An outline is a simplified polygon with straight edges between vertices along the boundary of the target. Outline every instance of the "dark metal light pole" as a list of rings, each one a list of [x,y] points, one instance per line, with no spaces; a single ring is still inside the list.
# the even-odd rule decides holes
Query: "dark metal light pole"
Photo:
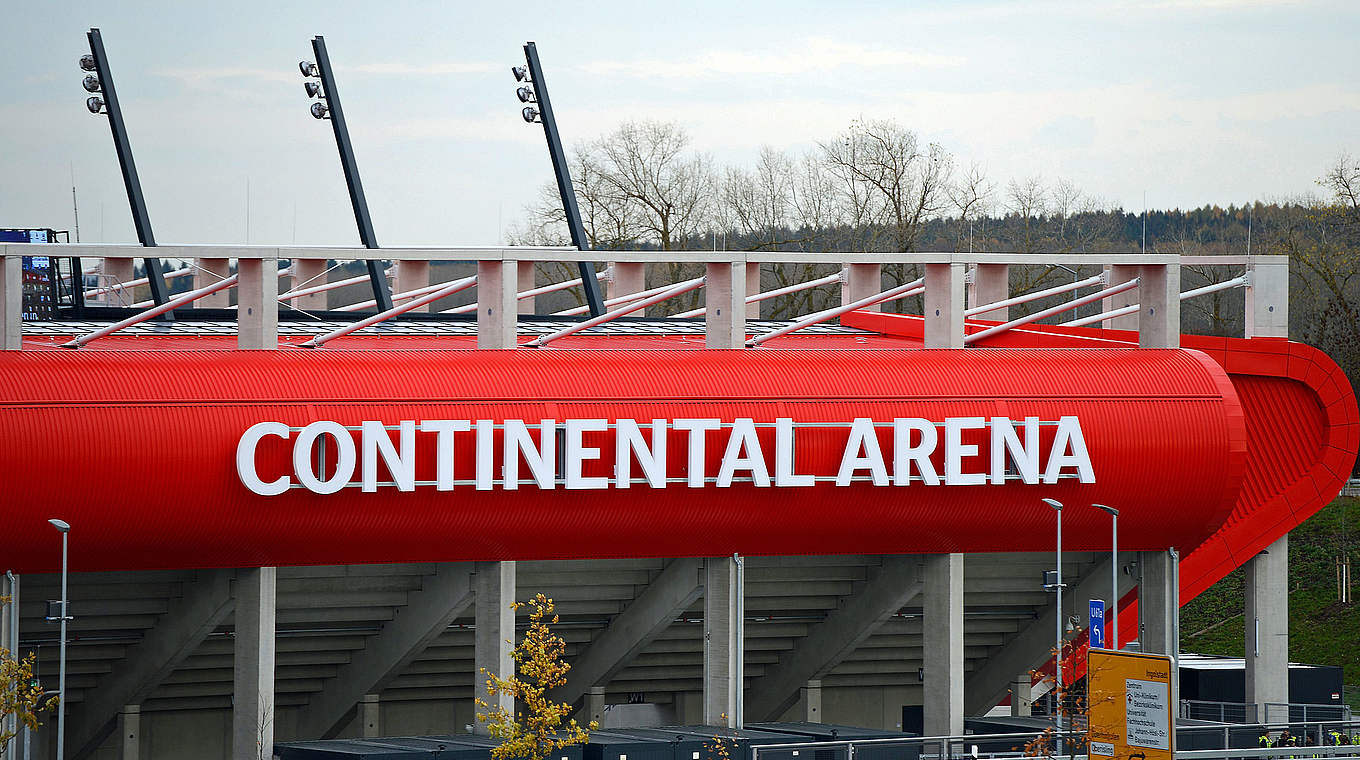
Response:
[[[107,114],[139,241],[144,247],[156,247],[156,243],[119,102],[99,29],[91,28],[87,34],[91,53],[91,61],[81,60],[82,69],[95,72],[92,90],[90,77],[86,78],[86,89],[91,92],[100,92],[103,96],[92,96],[87,101],[87,106],[92,113],[101,113],[101,104]],[[148,257],[144,262],[153,302],[158,305],[167,302],[168,292],[160,259]],[[160,315],[162,319],[173,320],[173,310]]]
[[[525,112],[526,120],[533,121],[529,111],[536,111],[542,122],[573,245],[582,251],[590,250],[561,140],[557,128],[535,43],[531,41],[524,45],[528,77],[533,86],[533,94],[536,99],[537,109],[526,107]],[[578,265],[587,303],[593,317],[604,313],[603,301],[593,262],[581,261]],[[521,78],[520,72],[516,71],[517,78]]]
[[[330,118],[361,241],[366,248],[379,249],[369,212],[341,103],[323,37],[318,35],[312,41],[315,57],[315,72],[308,74],[306,61],[302,64],[304,76],[320,76],[322,89],[318,96],[325,99],[325,104],[314,104],[312,113],[317,118]],[[382,260],[368,259],[366,263],[377,311],[381,312],[391,309],[393,304]]]

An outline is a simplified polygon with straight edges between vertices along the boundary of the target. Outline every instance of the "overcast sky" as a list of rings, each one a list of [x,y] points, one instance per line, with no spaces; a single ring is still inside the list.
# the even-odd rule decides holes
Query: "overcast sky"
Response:
[[[158,238],[162,242],[244,243],[258,244],[357,244],[357,237],[329,126],[310,117],[296,61],[311,58],[310,36],[326,36],[379,239],[383,244],[468,245],[496,243],[552,172],[540,128],[522,123],[509,66],[522,63],[522,42],[536,40],[566,143],[591,139],[629,119],[677,120],[719,164],[752,164],[762,143],[800,154],[860,118],[891,118],[948,148],[963,166],[976,161],[1001,185],[1013,177],[1069,178],[1088,193],[1133,209],[1185,207],[1305,194],[1340,151],[1360,152],[1360,85],[1356,77],[1360,3],[1270,0],[1053,0],[1037,2],[593,2],[437,3],[105,2],[19,2],[7,7],[0,69],[0,226],[72,228],[71,171],[78,187],[82,240],[136,241],[105,117],[88,114],[77,60],[87,49],[85,30],[101,27]]]

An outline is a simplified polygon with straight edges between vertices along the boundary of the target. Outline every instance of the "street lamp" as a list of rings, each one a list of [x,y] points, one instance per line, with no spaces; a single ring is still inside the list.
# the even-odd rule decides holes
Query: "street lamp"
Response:
[[[48,522],[62,534],[62,559],[60,625],[59,686],[58,705],[59,709],[57,743],[57,760],[64,760],[64,740],[66,716],[66,695],[65,690],[66,664],[67,624],[71,618],[68,614],[67,584],[68,568],[68,540],[70,525],[65,521],[58,519],[49,519]]]
[[[1110,615],[1110,622],[1107,626],[1107,633],[1110,639],[1110,649],[1115,651],[1119,650],[1118,639],[1118,606],[1119,602],[1118,589],[1118,544],[1117,521],[1119,510],[1103,504],[1094,503],[1090,505],[1105,512],[1112,517],[1111,596],[1109,605]]]
[[[1063,678],[1062,661],[1064,634],[1063,628],[1062,579],[1061,565],[1062,547],[1062,517],[1063,503],[1050,498],[1045,498],[1041,500],[1056,511],[1056,570],[1053,585],[1056,591],[1056,609],[1055,620],[1056,642],[1055,667],[1055,705],[1054,714],[1055,730],[1061,731],[1061,707]]]

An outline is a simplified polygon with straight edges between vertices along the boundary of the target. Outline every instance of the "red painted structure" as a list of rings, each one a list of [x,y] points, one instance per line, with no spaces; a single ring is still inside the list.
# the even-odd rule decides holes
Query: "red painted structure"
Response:
[[[652,336],[562,339],[560,349],[472,352],[464,338],[347,337],[320,351],[235,352],[224,338],[112,338],[80,351],[51,350],[52,341],[26,341],[25,351],[0,354],[0,470],[8,474],[3,490],[5,566],[23,572],[54,570],[46,518],[59,515],[74,524],[72,561],[77,570],[567,557],[668,556],[1049,550],[1053,515],[1038,499],[1047,495],[1075,506],[1100,501],[1121,507],[1121,549],[1182,549],[1182,599],[1189,599],[1317,510],[1336,494],[1354,463],[1360,431],[1354,396],[1340,369],[1319,351],[1283,340],[1183,337],[1184,350],[1135,350],[1131,332],[1034,326],[994,337],[981,349],[920,351],[920,318],[855,312],[842,320],[877,334],[790,337],[750,351],[692,351],[702,339]],[[296,489],[275,498],[252,495],[236,479],[233,451],[244,429],[269,419],[299,426],[315,420],[504,419],[742,417],[847,423],[857,417],[1039,416],[1047,421],[1068,413],[1080,416],[1098,482],[1037,485],[757,488],[752,486],[585,491],[493,490],[342,492],[325,497]],[[846,432],[827,429],[799,433],[799,468],[834,473]],[[1066,549],[1107,549],[1108,520],[1096,510],[1072,508],[1065,517]],[[289,453],[276,438],[258,454],[262,477],[283,471]],[[684,468],[682,446],[671,451],[671,474]],[[709,443],[710,473],[721,449]],[[608,452],[594,473],[608,473]],[[417,477],[432,478],[426,461]]]

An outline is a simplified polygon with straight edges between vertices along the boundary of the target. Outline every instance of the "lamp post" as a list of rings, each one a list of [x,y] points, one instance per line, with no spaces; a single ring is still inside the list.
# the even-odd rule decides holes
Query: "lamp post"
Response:
[[[1047,497],[1041,500],[1056,511],[1056,570],[1054,582],[1056,593],[1056,608],[1055,621],[1056,643],[1055,666],[1055,703],[1054,715],[1055,731],[1061,732],[1062,687],[1063,683],[1062,660],[1064,637],[1063,633],[1064,613],[1062,601],[1062,573],[1061,569],[1062,543],[1062,517],[1063,503]]]
[[[1118,588],[1118,543],[1117,522],[1119,510],[1103,504],[1093,503],[1092,506],[1105,512],[1112,517],[1111,584],[1111,594],[1109,606],[1110,614],[1110,621],[1107,625],[1107,630],[1110,640],[1110,649],[1115,651],[1119,650],[1118,639],[1118,607],[1119,603]]]
[[[66,664],[67,624],[70,618],[67,607],[68,541],[70,526],[66,521],[51,518],[48,522],[62,534],[61,608],[60,625],[60,639],[58,704],[59,708],[56,760],[64,760],[64,741],[66,714],[66,695],[65,690]]]

